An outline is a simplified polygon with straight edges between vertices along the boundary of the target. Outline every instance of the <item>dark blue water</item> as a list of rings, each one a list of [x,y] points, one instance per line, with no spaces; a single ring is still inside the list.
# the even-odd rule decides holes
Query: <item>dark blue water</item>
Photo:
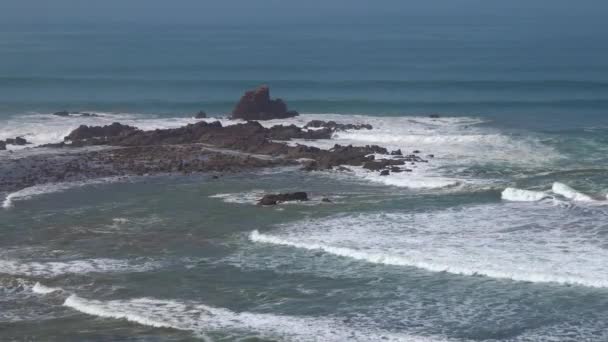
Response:
[[[201,23],[159,22],[84,22],[41,24],[3,24],[0,33],[0,116],[13,115],[31,111],[48,112],[64,109],[155,113],[185,115],[202,109],[215,114],[228,113],[243,90],[266,82],[276,95],[285,98],[293,108],[306,113],[345,113],[405,115],[435,113],[490,117],[510,125],[573,126],[605,124],[608,105],[608,39],[601,18],[602,8],[570,10],[559,7],[553,11],[521,8],[498,10],[466,8],[453,14],[397,6],[390,15],[356,13],[295,17],[291,23],[215,21]]]

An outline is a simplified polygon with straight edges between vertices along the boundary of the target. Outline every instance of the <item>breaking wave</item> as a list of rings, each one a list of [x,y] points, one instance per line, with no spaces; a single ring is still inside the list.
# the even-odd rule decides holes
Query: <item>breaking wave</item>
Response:
[[[438,339],[387,332],[369,328],[355,327],[349,327],[335,319],[291,316],[262,313],[242,312],[236,312],[223,308],[217,308],[194,302],[183,302],[172,300],[163,300],[151,298],[142,298],[127,300],[121,300],[101,301],[82,298],[72,294],[64,302],[65,306],[89,315],[106,318],[122,319],[147,326],[162,328],[171,328],[181,330],[190,331],[204,338],[206,333],[217,332],[237,336],[244,333],[250,334],[254,333],[263,338],[273,338],[294,341],[424,341],[437,341]]]
[[[586,208],[583,213],[573,210],[565,211],[553,206],[529,206],[516,203],[503,203],[495,205],[484,205],[424,213],[384,213],[341,216],[323,220],[308,220],[286,225],[271,233],[250,232],[249,239],[254,242],[293,247],[308,250],[320,250],[330,254],[378,264],[415,267],[433,272],[446,272],[468,276],[481,276],[527,282],[569,284],[604,288],[608,287],[608,265],[604,262],[608,256],[608,251],[601,246],[602,222],[606,219],[604,211]]]
[[[92,180],[70,182],[58,183],[49,183],[37,185],[25,188],[7,195],[2,203],[2,208],[8,209],[14,206],[14,201],[19,200],[26,200],[41,195],[65,191],[74,188],[92,185],[110,183],[120,181],[125,179],[125,177],[108,177],[110,178],[90,179]]]

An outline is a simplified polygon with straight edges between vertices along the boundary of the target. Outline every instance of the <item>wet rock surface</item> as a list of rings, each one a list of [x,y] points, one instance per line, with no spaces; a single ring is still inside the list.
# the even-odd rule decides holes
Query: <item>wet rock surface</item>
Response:
[[[295,193],[273,194],[268,194],[264,196],[259,200],[258,205],[276,205],[280,203],[292,201],[308,201],[308,196],[306,192],[293,192]]]

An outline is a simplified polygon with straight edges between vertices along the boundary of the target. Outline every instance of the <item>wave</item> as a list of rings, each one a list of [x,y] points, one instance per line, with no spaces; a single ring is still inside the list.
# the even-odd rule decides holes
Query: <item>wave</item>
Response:
[[[519,202],[536,202],[551,197],[544,192],[538,191],[526,190],[514,188],[507,188],[501,193],[501,197],[503,200]]]
[[[37,196],[64,191],[75,188],[99,184],[105,184],[126,179],[123,177],[109,177],[107,178],[93,179],[85,181],[81,181],[58,183],[48,183],[25,188],[7,195],[2,203],[2,208],[8,209],[14,206],[14,201],[19,200],[26,200]]]
[[[557,194],[562,196],[570,200],[578,202],[594,202],[595,200],[589,196],[584,194],[577,191],[565,184],[557,182],[555,182],[552,187],[552,191]]]
[[[541,191],[536,191],[513,188],[509,187],[502,192],[501,197],[503,200],[517,202],[537,202],[546,199],[552,199],[557,202],[563,203],[555,198],[556,195],[561,196],[573,202],[589,202],[599,203],[600,201],[596,200],[589,196],[575,190],[566,184],[554,182],[551,190],[552,194]]]
[[[14,260],[0,260],[0,273],[14,275],[40,277],[53,277],[65,274],[100,273],[117,273],[146,272],[163,266],[160,262],[148,261],[139,261],[115,259],[102,259],[88,259],[67,261],[37,262],[26,262]]]
[[[246,312],[236,312],[223,308],[218,308],[194,302],[182,302],[174,300],[163,300],[151,298],[142,298],[127,300],[116,300],[104,301],[85,299],[71,294],[64,302],[65,306],[89,315],[106,318],[121,319],[148,326],[160,328],[169,328],[190,331],[204,338],[206,333],[217,332],[230,335],[229,339],[245,334],[255,333],[264,338],[298,341],[429,341],[439,340],[434,338],[393,333],[369,328],[347,326],[337,320],[326,318],[316,318]]]
[[[433,272],[444,272],[468,276],[480,276],[524,282],[566,284],[602,288],[608,288],[608,265],[602,261],[608,259],[608,250],[602,247],[602,222],[606,219],[604,211],[588,209],[583,212],[561,210],[553,206],[529,206],[516,203],[504,203],[461,208],[425,213],[386,213],[351,215],[318,220],[307,220],[285,225],[271,234],[254,231],[248,235],[251,242],[293,247],[306,250],[319,250],[334,255],[376,264],[413,267]]]

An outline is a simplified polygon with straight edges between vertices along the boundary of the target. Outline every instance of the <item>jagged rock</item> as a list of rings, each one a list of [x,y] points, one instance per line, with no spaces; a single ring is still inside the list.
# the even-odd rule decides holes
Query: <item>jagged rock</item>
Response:
[[[247,91],[241,98],[235,107],[232,113],[232,119],[255,120],[266,120],[287,118],[296,116],[299,114],[294,111],[289,111],[283,100],[270,98],[270,91],[268,86],[263,85],[253,90]]]
[[[328,198],[325,197],[321,199],[322,202],[327,203],[334,203]]]
[[[399,150],[391,151],[391,153],[390,154],[394,156],[401,156],[403,155],[401,149],[397,149]]]
[[[264,205],[275,205],[283,202],[294,201],[308,201],[308,196],[306,192],[293,192],[295,193],[275,194],[269,194],[264,196],[257,204]]]
[[[197,119],[202,119],[207,118],[207,116],[206,112],[202,111],[199,111],[199,112],[195,114],[194,118]]]
[[[388,170],[383,170],[380,172],[380,176],[386,176],[390,175],[390,171]]]
[[[64,110],[65,111],[61,111],[53,113],[53,115],[58,116],[65,117],[70,116],[70,113],[68,111]]]
[[[76,142],[85,140],[94,139],[107,140],[108,137],[115,137],[132,133],[139,130],[133,126],[124,125],[115,122],[110,125],[104,126],[91,126],[81,125],[76,129],[72,131],[69,135],[64,138],[65,141],[69,141]]]

